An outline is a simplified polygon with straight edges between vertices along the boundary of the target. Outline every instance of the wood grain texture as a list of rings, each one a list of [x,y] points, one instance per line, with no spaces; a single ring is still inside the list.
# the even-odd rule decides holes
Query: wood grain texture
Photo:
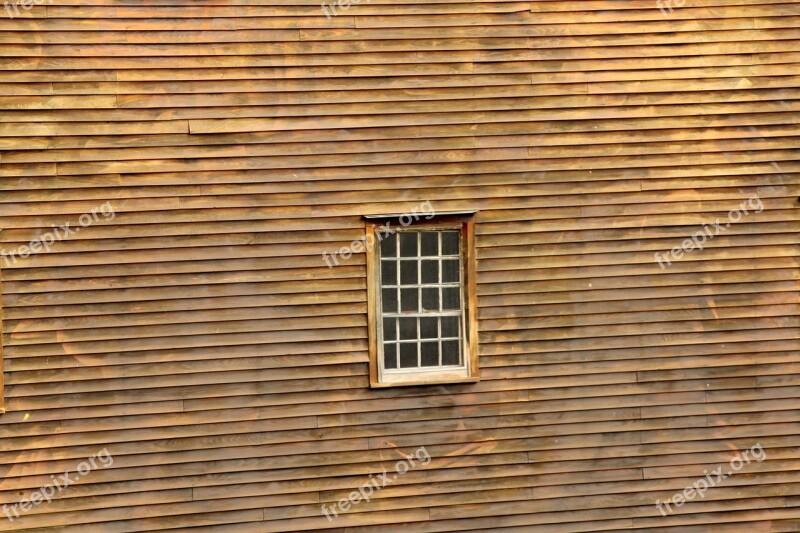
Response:
[[[800,3],[789,0],[693,0],[662,14],[655,0],[364,0],[327,19],[318,0],[47,0],[11,19],[0,10],[0,247],[0,390],[0,505],[13,505],[106,447],[115,459],[112,467],[98,468],[13,522],[0,518],[0,531],[246,533],[255,531],[564,533],[594,531],[690,532],[798,532],[800,514]],[[321,257],[364,236],[363,215],[408,212],[428,200],[438,212],[475,212],[472,305],[478,326],[470,331],[480,382],[371,389],[368,274],[372,261],[362,252],[330,269]],[[655,507],[758,442],[768,455],[664,518]],[[329,522],[319,506],[333,504],[423,446],[432,458]],[[756,196],[764,203],[664,270],[656,259]],[[67,224],[78,230],[37,253],[21,256],[18,249]],[[80,216],[108,202],[115,214],[83,227]]]

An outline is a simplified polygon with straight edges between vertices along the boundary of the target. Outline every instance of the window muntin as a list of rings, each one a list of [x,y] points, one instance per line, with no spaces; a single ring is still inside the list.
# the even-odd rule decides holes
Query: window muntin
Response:
[[[464,368],[463,346],[464,330],[463,286],[461,233],[457,230],[408,229],[386,236],[381,242],[379,253],[381,297],[380,348],[381,369],[385,373],[437,371],[444,368],[453,369]]]
[[[367,217],[368,242],[374,237],[375,246],[367,247],[370,348],[370,383],[372,387],[477,382],[477,341],[474,236],[474,226],[471,214],[446,215],[400,227],[392,216]],[[392,228],[390,232],[381,233],[387,226]]]

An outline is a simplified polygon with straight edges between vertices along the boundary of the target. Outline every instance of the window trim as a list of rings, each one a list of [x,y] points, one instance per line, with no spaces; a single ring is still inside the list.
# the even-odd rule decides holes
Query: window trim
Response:
[[[444,384],[475,383],[479,381],[476,277],[477,271],[474,234],[475,228],[473,213],[438,214],[430,220],[420,220],[407,225],[404,229],[412,230],[423,229],[455,229],[461,232],[463,285],[462,294],[464,336],[463,343],[463,352],[465,367],[454,370],[417,370],[406,373],[395,372],[384,374],[379,360],[382,316],[380,309],[380,273],[377,230],[388,221],[392,223],[391,227],[398,227],[401,215],[383,215],[366,217],[365,232],[368,242],[374,242],[374,246],[366,246],[367,270],[369,361],[370,387],[375,388]]]

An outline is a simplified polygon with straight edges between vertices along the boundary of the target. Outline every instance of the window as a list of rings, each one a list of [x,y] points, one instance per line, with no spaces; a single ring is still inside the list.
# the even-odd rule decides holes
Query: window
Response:
[[[368,278],[370,342],[370,383],[374,387],[472,382],[477,381],[477,348],[474,234],[474,224],[471,216],[463,215],[441,215],[431,219],[408,223],[408,217],[367,217],[367,242],[375,242],[374,246],[368,247]]]

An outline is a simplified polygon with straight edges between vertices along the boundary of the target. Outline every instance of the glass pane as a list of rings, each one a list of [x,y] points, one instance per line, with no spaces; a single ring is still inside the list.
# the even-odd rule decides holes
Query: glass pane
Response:
[[[381,261],[381,277],[382,285],[397,285],[397,262],[393,260],[388,261]]]
[[[400,234],[400,251],[402,257],[418,257],[418,232],[404,232]]]
[[[403,313],[401,317],[382,317],[384,365],[385,369],[399,369],[430,368],[440,366],[462,366],[463,357],[461,316],[440,316],[443,311],[461,311],[463,287],[441,287],[440,284],[457,284],[463,282],[461,258],[461,232],[452,230],[438,231],[433,230],[419,231],[408,230],[382,236],[381,245],[381,272],[383,307],[383,313]],[[386,288],[387,285],[401,285],[399,290]],[[423,288],[411,287],[418,284],[427,285]],[[448,258],[437,259],[440,255]],[[422,260],[418,257],[430,258]]]
[[[429,311],[439,311],[439,288],[422,288],[422,305],[424,310]]]
[[[396,289],[382,289],[382,304],[384,313],[394,313],[398,311],[397,293]]]
[[[400,319],[400,340],[414,340],[418,339],[417,330],[417,321],[416,317],[404,317]]]
[[[445,310],[455,310],[460,309],[460,288],[454,287],[447,288],[442,288],[442,295],[443,303],[442,308]]]
[[[459,337],[459,321],[460,317],[442,317],[442,321],[441,325],[442,329],[442,338],[455,338]]]
[[[460,341],[455,340],[453,341],[442,341],[442,365],[446,366],[453,365],[461,365],[460,356]]]
[[[438,232],[421,232],[421,252],[422,256],[438,256],[439,254],[438,240],[439,234]]]
[[[385,343],[384,346],[384,368],[391,369],[397,369],[397,345],[393,343]]]
[[[458,255],[460,247],[460,232],[449,232],[442,232],[442,255]]]
[[[418,295],[419,289],[413,288],[415,289],[401,289],[401,310],[404,312],[418,312],[419,302],[419,297]]]
[[[397,257],[397,235],[393,233],[391,234],[379,234],[379,238],[382,238],[381,243],[381,257]]]
[[[391,340],[397,340],[397,328],[396,330],[397,319],[389,317],[383,319],[383,339],[388,341]]]
[[[439,342],[423,342],[421,345],[421,352],[422,366],[424,367],[439,366]]]
[[[405,261],[401,261],[401,283],[404,285],[416,285],[419,283],[418,276],[418,267],[419,263],[416,259],[411,261],[407,260]]]
[[[422,284],[439,284],[439,260],[424,260],[421,267],[422,269]]]
[[[413,368],[418,367],[418,358],[417,349],[418,345],[415,343],[402,343],[400,346],[400,368]]]
[[[459,270],[460,262],[457,260],[443,260],[442,263],[442,283],[456,282],[460,282]]]
[[[438,338],[438,317],[421,317],[420,320],[421,338],[426,339],[434,339]]]

